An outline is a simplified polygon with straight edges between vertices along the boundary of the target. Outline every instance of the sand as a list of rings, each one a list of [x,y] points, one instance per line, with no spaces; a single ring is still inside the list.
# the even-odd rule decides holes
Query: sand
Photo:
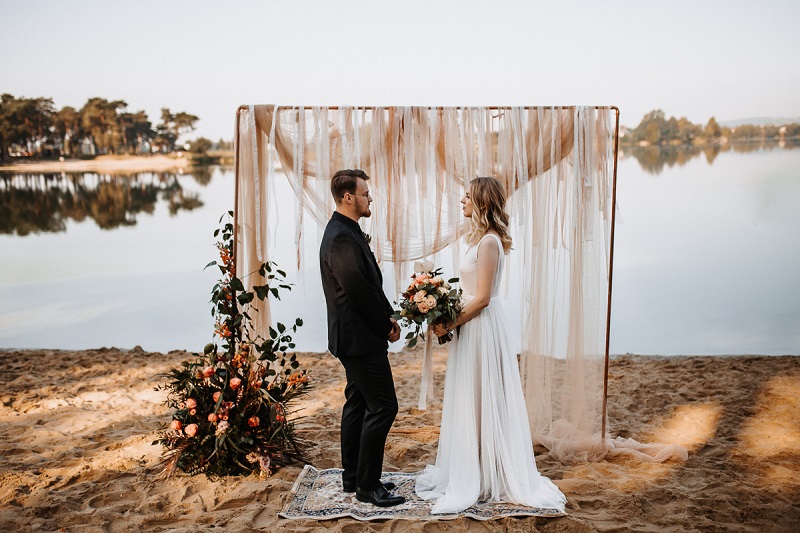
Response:
[[[167,481],[156,480],[161,449],[151,445],[157,430],[169,422],[170,412],[162,405],[163,393],[154,391],[155,375],[189,356],[186,352],[155,353],[107,348],[83,351],[0,351],[5,370],[0,376],[0,531],[192,531],[223,528],[232,531],[446,531],[454,530],[574,532],[605,531],[800,531],[800,357],[623,357],[611,360],[609,415],[611,433],[642,440],[682,443],[691,450],[688,463],[651,464],[623,460],[584,464],[561,464],[537,446],[537,464],[568,495],[567,516],[555,519],[521,518],[482,522],[466,519],[443,522],[387,521],[364,523],[349,519],[325,521],[290,521],[276,517],[303,465],[290,465],[270,478],[232,477],[217,481],[180,474]],[[384,470],[415,472],[435,459],[445,355],[438,350],[435,357],[437,396],[428,412],[414,411],[420,366],[418,351],[392,355],[401,411],[388,440]],[[338,362],[326,354],[300,354],[301,362],[314,371],[316,389],[298,405],[307,417],[301,427],[303,437],[313,442],[309,455],[317,468],[339,467],[338,420],[342,402],[343,372]]]
[[[190,158],[173,155],[154,155],[150,156],[99,156],[91,160],[80,160],[29,162],[16,163],[7,165],[0,165],[0,171],[10,171],[28,173],[81,172],[94,172],[104,174],[125,174],[150,171],[155,172],[177,171],[187,169],[191,164]]]

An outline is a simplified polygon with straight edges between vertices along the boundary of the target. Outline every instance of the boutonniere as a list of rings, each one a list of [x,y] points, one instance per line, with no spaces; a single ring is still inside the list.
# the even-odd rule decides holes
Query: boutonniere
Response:
[[[362,234],[364,238],[368,245],[371,245],[371,236],[367,233],[362,231]]]

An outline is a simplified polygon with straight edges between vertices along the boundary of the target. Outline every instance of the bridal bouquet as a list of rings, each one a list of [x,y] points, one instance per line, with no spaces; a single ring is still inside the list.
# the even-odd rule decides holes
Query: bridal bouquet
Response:
[[[442,278],[442,268],[433,269],[432,263],[426,261],[414,263],[415,272],[411,277],[413,281],[402,294],[402,299],[399,304],[401,308],[393,315],[403,327],[413,326],[415,330],[405,335],[409,341],[406,347],[411,348],[416,345],[418,338],[424,338],[423,328],[425,323],[429,325],[451,321],[455,321],[462,308],[461,298],[462,290],[454,288],[450,285],[457,282],[459,278],[453,278],[446,281]],[[439,338],[439,345],[452,340],[452,332]]]
[[[256,298],[262,300],[270,293],[279,299],[279,289],[291,289],[285,282],[285,274],[272,262],[262,264],[258,272],[266,282],[247,292],[241,279],[237,277],[232,259],[233,226],[229,223],[222,227],[223,242],[217,243],[221,261],[208,263],[220,267],[223,276],[212,291],[213,313],[216,319],[215,342],[206,345],[202,355],[195,354],[196,360],[185,361],[162,376],[167,381],[155,389],[167,391],[166,405],[174,410],[170,424],[153,444],[160,444],[165,448],[164,473],[168,478],[177,468],[190,474],[205,473],[212,476],[257,472],[269,476],[281,465],[294,458],[302,460],[301,442],[295,436],[289,403],[309,390],[308,371],[300,370],[296,355],[286,353],[295,347],[292,336],[303,323],[299,318],[289,327],[279,323],[270,330],[270,339],[250,334],[249,313],[254,312],[250,304]]]

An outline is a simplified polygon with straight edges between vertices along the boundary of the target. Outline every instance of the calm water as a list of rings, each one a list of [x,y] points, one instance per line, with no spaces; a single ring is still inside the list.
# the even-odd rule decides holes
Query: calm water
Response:
[[[611,353],[674,354],[800,354],[800,149],[752,145],[727,151],[643,150],[623,154],[619,163],[617,227]],[[233,206],[233,172],[216,167],[191,175],[145,173],[129,178],[81,174],[67,175],[4,175],[0,182],[0,348],[90,348],[110,346],[129,348],[139,344],[147,350],[199,349],[210,340],[213,326],[208,299],[218,272],[201,268],[215,257],[213,232],[221,215]],[[307,233],[304,251],[310,270],[290,273],[296,289],[273,309],[279,321],[303,316],[305,324],[297,347],[302,350],[323,350],[326,344],[324,306],[314,265],[319,232],[312,230]],[[287,209],[269,224],[278,249],[273,258],[291,272],[294,253],[292,215]],[[277,193],[289,195],[288,187],[280,186]],[[513,316],[514,302],[508,302],[507,311]]]

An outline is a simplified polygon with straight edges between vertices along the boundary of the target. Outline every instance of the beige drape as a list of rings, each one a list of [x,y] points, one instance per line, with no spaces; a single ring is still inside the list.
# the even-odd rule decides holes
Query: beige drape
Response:
[[[614,111],[606,107],[557,107],[459,108],[439,107],[313,108],[260,105],[240,108],[237,114],[236,156],[237,174],[237,221],[236,262],[250,272],[270,255],[266,228],[268,196],[279,169],[287,176],[295,194],[297,265],[314,258],[302,258],[304,230],[309,222],[323,227],[335,207],[328,188],[330,176],[340,168],[361,168],[371,176],[370,189],[381,214],[362,221],[379,261],[395,262],[396,288],[402,288],[412,260],[428,257],[452,244],[456,249],[465,225],[458,205],[466,184],[476,175],[493,175],[503,182],[510,196],[508,208],[518,236],[512,256],[521,266],[522,284],[514,289],[522,293],[522,372],[533,436],[563,459],[598,459],[612,445],[601,437],[611,216]],[[265,336],[270,322],[268,301],[255,314],[255,329]],[[255,276],[249,276],[247,285],[264,283]]]

